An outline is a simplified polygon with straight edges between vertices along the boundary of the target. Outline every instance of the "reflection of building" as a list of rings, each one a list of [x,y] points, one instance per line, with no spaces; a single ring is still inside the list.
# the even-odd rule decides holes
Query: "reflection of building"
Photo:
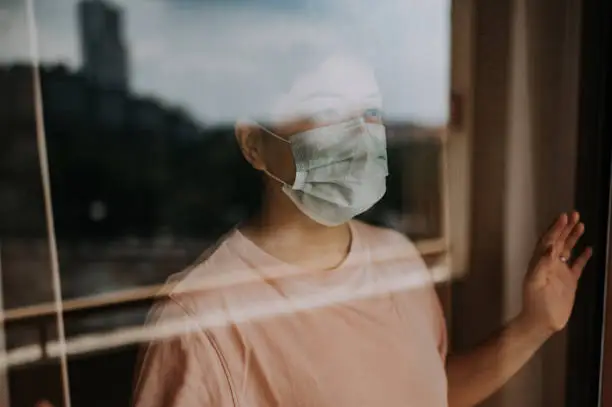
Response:
[[[191,241],[198,248],[213,240],[259,206],[261,177],[246,164],[237,147],[231,126],[215,128],[198,125],[186,112],[154,99],[142,97],[125,89],[111,88],[91,80],[82,72],[74,72],[60,65],[40,67],[44,114],[44,124],[52,188],[55,229],[61,251],[65,296],[91,295],[91,288],[110,289],[115,286],[69,280],[80,273],[97,274],[106,269],[110,276],[125,287],[161,281],[166,273],[174,272],[198,250],[180,254],[167,264],[155,257],[171,258],[173,248],[183,248]],[[38,279],[48,269],[46,247],[46,227],[36,133],[31,66],[15,65],[0,68],[0,173],[0,233],[3,238],[5,276],[13,278],[6,301],[13,306],[28,305],[51,299],[49,279]],[[439,216],[440,148],[432,129],[424,129],[404,123],[388,123],[390,177],[386,197],[364,219],[410,231],[415,238],[431,238],[439,235]],[[137,242],[133,251],[116,254],[132,238]],[[91,214],[93,206],[102,206],[102,215]],[[166,236],[170,242],[167,247],[155,241]],[[152,280],[139,280],[147,276]]]
[[[107,88],[90,81],[82,72],[73,72],[62,66],[43,66],[40,73],[44,106],[44,122],[50,160],[57,231],[61,237],[67,236],[116,238],[130,235],[148,237],[166,230],[172,236],[195,236],[208,238],[239,220],[259,199],[258,178],[240,156],[231,127],[211,128],[199,125],[186,112],[151,98],[141,97],[126,90]],[[0,86],[4,91],[0,103],[0,134],[6,134],[0,140],[0,173],[6,173],[13,182],[0,184],[0,232],[12,236],[45,236],[44,217],[39,205],[42,201],[31,84],[31,66],[13,66],[0,69]],[[372,222],[395,224],[380,219],[393,210],[399,213],[411,212],[428,219],[438,219],[440,170],[439,129],[423,128],[405,123],[387,123],[387,131],[391,173],[385,198],[371,213],[364,215]],[[418,220],[403,228],[419,238],[438,236],[439,223]],[[100,219],[92,214],[92,207],[102,205],[104,215]]]
[[[79,3],[78,11],[84,75],[91,81],[103,87],[125,89],[128,85],[129,76],[128,57],[122,30],[122,15],[119,9],[102,0],[83,0]]]
[[[46,126],[53,130],[53,125],[60,123],[64,126],[76,126],[77,122],[88,125],[100,125],[112,132],[128,129],[132,132],[145,132],[168,133],[178,137],[197,138],[201,133],[201,126],[179,108],[171,107],[151,98],[144,97],[119,89],[108,89],[88,80],[84,73],[72,72],[62,65],[42,66],[40,72],[45,112]],[[15,65],[7,67],[0,66],[0,84],[4,91],[0,103],[0,117],[6,125],[14,126],[20,123],[30,126],[34,120],[33,111],[33,91],[31,85],[32,76],[31,67],[24,65]]]
[[[174,175],[182,164],[173,151],[191,151],[205,166],[208,137],[200,125],[182,110],[151,98],[141,97],[124,89],[108,88],[90,80],[81,72],[74,72],[61,65],[39,67],[44,107],[44,123],[50,168],[56,233],[61,257],[63,297],[90,295],[98,291],[162,283],[167,275],[181,269],[207,245],[206,240],[173,240],[168,243],[158,239],[158,229],[174,222],[161,210],[167,206],[166,201],[180,202],[174,197],[184,195],[183,190],[173,193],[172,187],[178,184]],[[53,298],[36,129],[32,65],[0,66],[0,207],[0,232],[4,307],[12,308],[50,302]],[[89,208],[97,200],[104,202],[108,213],[103,219],[91,218]],[[10,346],[23,345],[38,338],[18,332],[8,338]],[[70,239],[78,229],[84,243]],[[196,178],[198,191],[202,192],[201,179]],[[171,208],[167,212],[171,215],[178,212]],[[87,276],[85,280],[76,278],[83,274]]]
[[[40,72],[44,103],[45,127],[54,178],[63,177],[68,169],[57,170],[68,162],[88,164],[94,173],[104,178],[120,165],[122,156],[128,166],[130,157],[134,167],[125,167],[123,171],[137,173],[136,180],[145,179],[151,189],[164,177],[153,175],[168,171],[166,155],[171,153],[164,147],[182,143],[181,140],[205,140],[201,126],[179,109],[167,106],[154,99],[140,97],[125,90],[106,88],[88,80],[83,73],[70,71],[65,66],[42,66]],[[0,139],[0,173],[5,174],[11,182],[0,183],[0,235],[4,233],[10,236],[45,236],[43,212],[39,209],[42,201],[38,151],[36,141],[32,81],[32,66],[16,65],[8,67],[0,67],[0,87],[3,91],[0,100]],[[62,185],[54,185],[54,197],[61,197]],[[64,156],[62,151],[75,150],[68,156]],[[119,179],[111,182],[119,183]]]

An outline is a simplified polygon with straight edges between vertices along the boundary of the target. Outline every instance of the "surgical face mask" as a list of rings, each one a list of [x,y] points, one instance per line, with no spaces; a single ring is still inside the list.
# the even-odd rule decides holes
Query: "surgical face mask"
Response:
[[[290,185],[269,172],[265,171],[269,176],[283,184],[283,191],[302,212],[317,222],[329,226],[339,225],[366,211],[382,198],[386,190],[386,178],[388,174],[385,127],[381,124],[365,122],[362,117],[348,121],[295,134],[286,140],[265,129],[267,133],[290,145],[295,163],[296,171],[294,183]]]

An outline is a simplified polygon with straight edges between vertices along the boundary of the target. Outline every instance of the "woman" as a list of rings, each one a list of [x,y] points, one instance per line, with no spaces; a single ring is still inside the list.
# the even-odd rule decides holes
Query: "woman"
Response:
[[[565,326],[571,312],[578,278],[591,254],[588,249],[569,264],[570,252],[585,229],[576,213],[561,215],[539,241],[527,274],[523,311],[497,335],[469,354],[447,357],[444,319],[429,274],[414,245],[402,234],[351,220],[374,205],[384,195],[387,172],[385,130],[380,117],[381,100],[373,74],[365,66],[350,58],[334,56],[300,79],[278,103],[267,123],[248,121],[236,125],[236,138],[246,160],[264,176],[262,211],[224,237],[203,260],[170,282],[169,296],[156,304],[149,324],[160,332],[147,346],[136,386],[134,403],[136,407],[225,406],[381,406],[472,407],[492,394],[523,366],[548,337]]]

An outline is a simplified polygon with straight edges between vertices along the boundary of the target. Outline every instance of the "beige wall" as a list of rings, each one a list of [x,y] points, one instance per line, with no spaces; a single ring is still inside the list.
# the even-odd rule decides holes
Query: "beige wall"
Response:
[[[579,30],[579,5],[577,0],[544,0],[535,2],[524,0],[497,0],[475,2],[474,69],[474,107],[472,143],[471,245],[468,276],[454,285],[453,322],[454,341],[457,349],[465,349],[477,344],[520,310],[522,284],[525,268],[538,235],[558,212],[572,208],[574,190]],[[565,336],[560,334],[548,343],[529,365],[500,392],[483,405],[489,406],[555,407],[564,405]]]
[[[573,208],[576,136],[579,29],[579,2],[571,0],[530,2],[526,0],[514,0],[511,44],[512,54],[510,80],[509,125],[506,156],[507,162],[505,207],[504,318],[510,318],[520,310],[523,273],[538,235],[558,212]],[[562,406],[564,402],[565,335],[561,334],[549,342],[527,367],[505,388],[504,406]]]
[[[505,273],[503,280],[504,292],[503,315],[504,320],[508,320],[520,312],[522,296],[522,284],[525,267],[528,262],[539,231],[537,208],[538,192],[535,185],[540,162],[531,142],[540,135],[533,129],[532,124],[536,119],[534,101],[531,96],[529,67],[532,57],[529,53],[528,44],[532,32],[527,28],[525,0],[515,0],[513,4],[513,19],[511,23],[511,53],[509,78],[508,129],[505,152],[507,165],[505,177],[504,206],[504,258],[503,269]],[[536,356],[502,391],[502,406],[542,406],[542,366],[540,354]]]

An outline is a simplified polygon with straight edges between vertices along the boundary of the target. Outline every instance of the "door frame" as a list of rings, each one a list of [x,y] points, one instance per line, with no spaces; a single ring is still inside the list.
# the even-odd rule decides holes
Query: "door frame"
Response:
[[[0,406],[10,406],[9,382],[8,377],[8,368],[5,366],[0,366]],[[2,241],[0,238],[0,317],[3,317],[4,309],[3,291],[2,270],[2,265],[3,256],[2,258],[3,251]],[[6,341],[5,326],[2,318],[0,318],[0,355],[6,355]]]
[[[611,221],[610,202],[612,139],[612,50],[612,2],[605,0],[582,2],[582,12],[579,111],[575,208],[581,213],[586,229],[582,242],[593,247],[594,253],[582,276],[577,292],[575,308],[569,324],[566,378],[566,407],[612,407],[612,404],[602,404],[602,395],[606,396],[607,403],[611,403],[612,379],[612,341],[607,347],[608,352],[604,352],[603,342],[604,326],[604,315],[612,319],[612,297],[606,294],[606,284],[612,284],[608,276],[610,272],[609,249],[610,240],[609,227]],[[606,335],[612,340],[611,324]],[[605,313],[606,308],[611,312]]]

